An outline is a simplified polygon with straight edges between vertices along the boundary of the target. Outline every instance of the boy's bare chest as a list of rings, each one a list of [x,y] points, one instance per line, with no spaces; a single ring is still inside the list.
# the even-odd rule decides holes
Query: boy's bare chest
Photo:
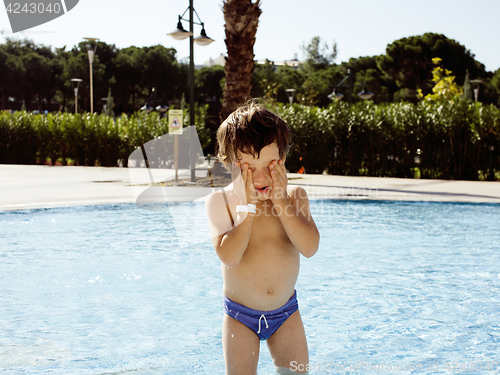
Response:
[[[262,204],[258,208],[257,214],[253,220],[252,230],[250,238],[249,246],[255,243],[266,244],[272,246],[283,246],[288,247],[291,243],[276,211],[271,204],[266,205]]]
[[[245,280],[252,280],[254,283],[257,277],[260,290],[265,290],[266,296],[270,289],[274,292],[281,289],[284,284],[288,288],[284,288],[288,294],[290,285],[294,285],[298,273],[299,263],[299,253],[293,245],[288,236],[278,216],[275,211],[268,210],[255,216],[253,220],[251,236],[246,250],[242,258],[240,265],[237,269],[241,278]]]

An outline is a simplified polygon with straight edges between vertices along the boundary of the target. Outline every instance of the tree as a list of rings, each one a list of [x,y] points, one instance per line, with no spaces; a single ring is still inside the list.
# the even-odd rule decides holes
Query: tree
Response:
[[[113,110],[114,106],[114,100],[112,95],[111,94],[111,89],[109,89],[108,95],[106,101],[106,108],[104,113],[105,113],[107,116],[115,118],[115,114]]]
[[[115,98],[117,102],[116,106],[119,110],[119,112],[133,112],[139,108],[138,96],[142,96],[142,84],[143,78],[142,76],[145,58],[145,51],[139,47],[132,46],[119,51],[117,56],[114,61],[115,67],[115,73],[116,85],[113,91],[119,94],[115,94]],[[147,95],[148,91],[144,94]]]
[[[139,48],[134,46],[119,50],[112,62],[114,67],[112,79],[109,84],[114,94],[116,112],[135,112],[149,99],[153,86],[164,104],[181,99],[182,94],[187,92],[186,84],[188,75],[187,65],[179,63],[176,59],[176,50],[172,48],[166,48],[160,45]]]
[[[258,25],[258,20],[262,11],[259,7],[260,0],[258,0],[254,3],[250,0],[224,0],[223,5],[227,53],[225,65],[225,74],[226,78],[224,90],[224,100],[220,115],[221,122],[242,103],[249,98],[251,91],[251,79],[254,68],[254,56],[253,48]]]
[[[8,109],[7,105],[8,97],[17,97],[21,95],[22,91],[20,84],[19,77],[24,76],[24,67],[20,58],[17,56],[10,54],[0,46],[0,101],[0,109]]]
[[[90,111],[90,74],[88,54],[85,42],[81,42],[78,46],[74,46],[70,51],[58,50],[63,66],[62,78],[59,90],[62,97],[74,97],[72,86],[71,79],[75,78],[79,78],[83,80],[80,85],[79,90],[79,107],[83,110]],[[106,66],[101,62],[99,54],[95,54],[93,62],[94,104],[95,112],[99,112],[102,105],[100,98],[107,96],[107,83],[103,83],[105,74]],[[73,105],[69,102],[70,108],[66,109],[72,111]]]
[[[196,101],[203,103],[206,102],[210,103],[215,102],[221,102],[223,95],[223,82],[225,75],[224,66],[216,65],[211,67],[204,67],[195,71],[195,85]]]
[[[251,97],[259,97],[266,98],[272,100],[276,100],[277,92],[280,86],[279,78],[277,72],[278,69],[271,60],[267,60],[262,64],[256,64],[252,75],[251,82],[252,89],[251,90]]]
[[[463,99],[469,102],[471,102],[473,101],[473,97],[472,88],[471,84],[468,70],[467,69],[465,78],[463,92],[464,90]]]
[[[498,98],[497,99],[496,105],[500,106],[500,68],[497,70],[496,70],[491,80],[491,84],[493,88],[494,93],[494,97]]]
[[[24,91],[24,98],[26,103],[30,103],[32,98],[35,98],[38,102],[38,110],[42,110],[44,100],[48,97],[49,103],[51,98],[49,94],[50,93],[52,73],[51,72],[50,61],[45,57],[34,52],[30,52],[22,56],[23,64],[26,70],[25,72]]]
[[[424,97],[422,90],[418,89],[418,98],[431,102],[440,102],[450,100],[463,94],[461,87],[456,84],[452,71],[445,69],[440,66],[442,59],[438,57],[431,59],[435,67],[432,72],[433,76],[432,80],[435,84],[432,90],[432,94],[429,94]]]
[[[195,71],[195,91],[196,95],[195,100],[201,105],[208,102],[208,106],[205,119],[205,127],[209,130],[209,134],[211,137],[210,147],[203,150],[214,155],[216,140],[215,138],[217,129],[220,124],[219,119],[219,115],[221,110],[225,75],[224,67],[216,64],[215,66],[202,68]]]
[[[42,110],[46,109],[55,93],[56,80],[59,68],[54,62],[55,56],[50,47],[36,44],[29,40],[19,40],[7,38],[6,43],[1,46],[6,55],[6,69],[2,70],[3,80],[5,85],[2,90],[2,96],[8,96],[14,98],[15,102],[13,109],[18,109],[20,104],[24,101],[28,109],[33,109],[30,107],[32,99],[36,101],[38,110]],[[5,98],[1,101],[5,103]]]
[[[169,101],[180,100],[183,93],[187,94],[187,90],[188,74],[187,65],[180,64],[176,59],[176,50],[172,48],[166,48],[160,45],[149,47],[144,47],[144,64],[142,67],[142,80],[141,84],[149,93],[152,87],[156,87],[156,92],[165,104]]]
[[[301,49],[303,50],[304,54],[304,59],[306,68],[312,69],[314,71],[325,69],[335,61],[337,54],[337,44],[333,41],[331,50],[326,42],[322,42],[320,36],[315,36],[308,45],[302,45]]]
[[[278,93],[277,97],[277,101],[284,103],[289,103],[288,95],[286,91],[288,89],[295,89],[294,97],[297,98],[297,96],[301,94],[302,87],[306,79],[306,77],[303,70],[293,67],[285,65],[279,67],[275,74],[276,78],[275,77],[276,81],[279,85]]]
[[[421,90],[424,96],[432,91],[432,74],[433,66],[432,59],[438,55],[442,59],[442,67],[456,73],[458,82],[463,82],[467,68],[472,77],[486,77],[485,67],[474,59],[474,55],[461,44],[441,34],[427,33],[423,35],[400,39],[388,45],[385,54],[380,56],[377,60],[378,66],[383,73],[395,80],[399,90],[404,90],[408,96],[394,94],[404,100],[415,101],[417,88]]]

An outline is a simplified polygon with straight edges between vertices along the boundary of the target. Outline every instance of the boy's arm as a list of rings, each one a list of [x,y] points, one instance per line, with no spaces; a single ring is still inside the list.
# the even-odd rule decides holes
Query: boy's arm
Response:
[[[248,245],[252,229],[254,213],[240,213],[236,220],[235,227],[231,225],[228,211],[221,192],[219,191],[211,195],[207,200],[205,205],[209,221],[212,242],[218,256],[223,264],[231,268],[238,266]],[[245,166],[243,172],[243,178],[234,184],[243,184],[235,189],[241,188],[248,194],[247,201],[254,202],[256,193],[253,187],[252,173],[248,170],[248,166]]]
[[[273,190],[271,199],[276,211],[287,234],[292,243],[299,251],[303,255],[308,258],[313,256],[318,251],[320,235],[311,214],[309,206],[309,200],[306,191],[301,187],[293,188],[293,199],[291,204],[288,198],[287,189],[287,181],[286,170],[283,163],[273,163],[271,168],[273,180]]]
[[[248,213],[246,218],[238,225],[234,227],[224,234],[220,235],[215,238],[212,238],[212,242],[219,258],[224,265],[230,268],[234,268],[239,265],[248,245],[253,223],[253,213]]]

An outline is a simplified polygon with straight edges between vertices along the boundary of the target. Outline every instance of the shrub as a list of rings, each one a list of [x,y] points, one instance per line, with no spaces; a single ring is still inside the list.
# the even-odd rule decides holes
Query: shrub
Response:
[[[500,153],[500,109],[494,106],[467,102],[457,98],[449,101],[387,104],[375,105],[369,102],[359,103],[351,106],[347,103],[333,101],[327,108],[311,107],[299,104],[287,105],[279,104],[273,108],[292,128],[292,143],[286,166],[291,172],[324,173],[343,175],[355,175],[401,177],[411,177],[478,180],[486,178],[491,162],[499,169]],[[105,115],[60,113],[44,115],[21,112],[14,113],[0,112],[0,163],[16,163],[25,164],[44,163],[49,156],[53,164],[59,159],[65,165],[70,158],[78,165],[91,165],[114,166],[121,159],[125,167],[128,157],[136,148],[149,141],[168,132],[168,120],[155,112],[147,114],[139,112],[114,119]],[[206,118],[207,106],[200,106],[196,110],[197,130],[203,149],[209,145],[209,132],[202,126]],[[190,123],[186,118],[185,125]]]
[[[291,172],[298,172],[303,166],[307,173],[321,173],[325,171],[332,174],[401,177],[414,177],[475,180],[484,176],[490,162],[490,153],[489,148],[493,147],[497,154],[500,147],[500,110],[494,106],[467,102],[456,98],[451,101],[410,103],[399,103],[376,105],[369,103],[360,103],[350,106],[346,103],[334,102],[326,109],[295,104],[290,106],[278,105],[274,109],[291,126],[293,134],[291,151],[287,160],[287,166]],[[496,156],[493,161],[498,168],[500,157]]]

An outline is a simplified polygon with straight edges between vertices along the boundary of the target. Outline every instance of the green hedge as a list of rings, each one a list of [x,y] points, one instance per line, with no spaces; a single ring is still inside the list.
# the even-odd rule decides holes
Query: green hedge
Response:
[[[410,177],[477,180],[486,178],[490,160],[489,145],[494,147],[494,166],[499,172],[500,158],[500,109],[492,105],[471,104],[458,99],[450,102],[436,104],[424,103],[415,104],[401,103],[397,104],[377,105],[367,102],[350,106],[342,102],[333,102],[328,108],[308,107],[296,104],[289,106],[281,105],[273,108],[291,126],[293,134],[291,151],[287,160],[287,166],[290,171],[297,171],[303,166],[307,173],[327,173],[339,175],[356,175],[398,177]],[[420,156],[420,163],[416,163],[416,156]]]
[[[44,164],[49,157],[53,165],[60,159],[65,166],[70,160],[76,165],[87,165],[116,166],[119,159],[126,165],[129,156],[137,147],[151,140],[168,132],[168,118],[160,118],[156,111],[149,114],[138,112],[129,116],[123,115],[115,119],[103,114],[77,114],[59,113],[43,115],[24,112],[16,112],[12,114],[7,112],[0,112],[0,164]],[[207,106],[196,108],[196,119],[201,125],[196,127],[203,147],[208,145],[210,137],[204,126],[206,116]],[[185,117],[185,126],[190,122],[186,112]]]
[[[310,107],[299,105],[280,105],[273,108],[291,127],[293,132],[292,145],[287,161],[287,168],[292,172],[298,172],[304,166],[306,173],[327,173],[339,175],[354,175],[478,180],[486,178],[490,161],[489,146],[495,147],[493,162],[496,171],[500,171],[500,109],[494,106],[456,100],[438,104],[434,103],[374,105],[368,102],[351,105],[341,102],[333,102],[328,108]],[[124,115],[116,119],[103,115],[90,114],[78,115],[62,113],[44,115],[21,112],[14,113],[0,112],[0,163],[34,164],[44,162],[49,158],[54,162],[62,159],[64,164],[70,159],[77,165],[92,165],[115,166],[120,159],[126,164],[129,154],[142,144],[168,132],[167,118],[161,119],[157,113],[136,113],[130,116]],[[203,106],[196,111],[197,128],[203,148],[208,146],[210,137],[204,126],[207,107]],[[416,156],[420,156],[420,163],[416,163]]]

